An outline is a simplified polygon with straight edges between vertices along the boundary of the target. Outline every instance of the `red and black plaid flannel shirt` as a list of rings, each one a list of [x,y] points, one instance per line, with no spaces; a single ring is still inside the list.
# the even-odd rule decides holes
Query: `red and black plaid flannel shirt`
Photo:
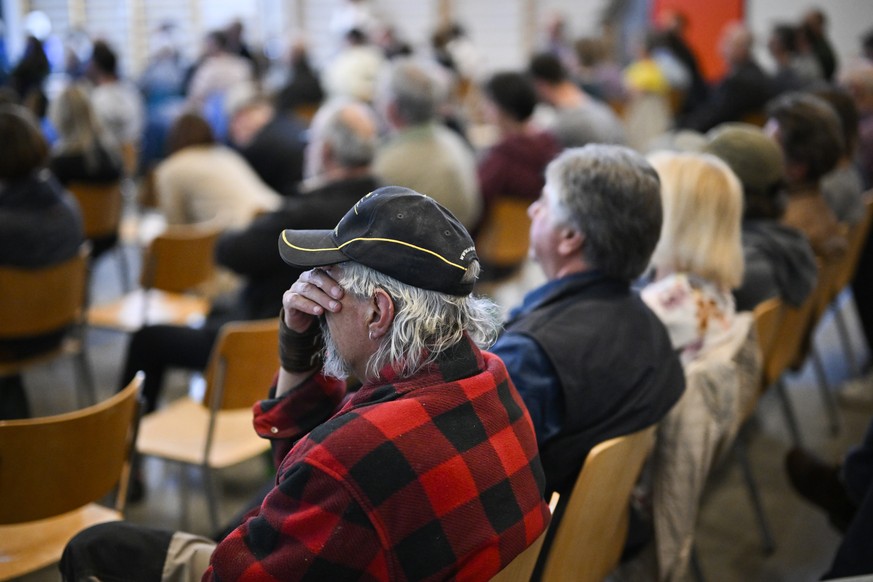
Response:
[[[380,383],[367,384],[347,398],[338,412],[294,444],[279,466],[277,484],[258,510],[217,546],[203,580],[488,580],[543,532],[550,515],[543,498],[544,481],[531,420],[500,359],[465,341],[453,348],[423,373],[406,380],[395,379],[387,370]],[[333,410],[345,396],[344,385],[318,375],[281,399],[264,401],[255,407],[255,429],[266,438],[293,439],[323,418],[325,406]]]

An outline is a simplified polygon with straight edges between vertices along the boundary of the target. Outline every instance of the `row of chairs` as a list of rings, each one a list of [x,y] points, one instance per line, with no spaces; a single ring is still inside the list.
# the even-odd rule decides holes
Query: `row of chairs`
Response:
[[[0,422],[0,497],[5,500],[0,518],[0,580],[10,579],[46,566],[59,559],[63,547],[74,534],[88,526],[122,518],[133,451],[181,464],[197,466],[205,472],[212,525],[218,527],[218,516],[214,472],[264,453],[269,445],[251,430],[251,408],[278,365],[278,319],[225,324],[207,370],[207,392],[202,404],[186,397],[140,419],[136,397],[143,378],[140,374],[126,389],[95,405],[73,412],[45,418]],[[598,444],[591,452],[567,502],[567,507],[545,561],[544,580],[601,580],[617,565],[627,533],[627,500],[653,442],[654,426]],[[529,580],[545,537],[545,533],[494,579],[499,581]],[[114,489],[114,509],[106,509],[97,503]],[[34,451],[33,443],[40,443],[40,451]],[[558,499],[555,495],[551,504],[553,511]],[[187,517],[187,503],[180,514]],[[187,483],[182,498],[187,501]]]
[[[799,370],[806,361],[811,360],[831,432],[836,435],[840,426],[838,411],[822,359],[815,342],[815,332],[826,313],[833,313],[847,361],[851,370],[857,372],[853,350],[844,318],[839,303],[839,297],[855,275],[860,255],[869,235],[873,217],[873,190],[865,195],[866,212],[862,221],[850,228],[847,234],[849,242],[847,253],[837,262],[819,264],[819,278],[815,289],[801,306],[789,306],[777,297],[759,304],[754,311],[755,325],[762,357],[762,371],[758,391],[746,404],[740,415],[742,424],[747,425],[757,406],[759,399],[766,391],[773,389],[779,400],[793,446],[803,446],[803,434],[786,383],[786,376]],[[760,493],[745,451],[745,430],[738,439],[736,449],[757,521],[764,551],[770,554],[775,548],[772,529],[764,512]]]
[[[242,410],[234,404],[236,411],[223,417],[218,412],[235,393],[220,388],[226,386],[265,386],[270,378],[255,382],[250,381],[259,372],[271,375],[277,364],[275,346],[266,345],[276,341],[278,321],[229,324],[219,340],[207,373],[207,408],[185,398],[143,420],[139,448],[142,453],[202,467],[207,475],[207,494],[213,526],[218,524],[217,505],[211,471],[262,453],[267,446],[250,429],[250,404],[262,394],[244,396]],[[600,572],[591,579],[601,579],[618,562],[618,555],[625,536],[626,516],[616,516],[615,508],[622,508],[651,444],[652,431],[648,431],[648,436],[634,435],[617,439],[592,451],[570,500],[566,516],[585,515],[581,523],[567,518],[562,521],[546,562],[547,579],[562,579],[556,571],[568,567],[568,579],[580,580],[580,569],[590,568]],[[774,384],[783,400],[793,436],[799,441],[799,435],[782,378],[791,365],[803,359],[804,344],[814,354],[814,342],[802,340],[810,337],[819,317],[828,309],[834,309],[837,295],[853,274],[861,247],[868,233],[873,211],[869,202],[867,219],[855,228],[850,237],[850,251],[841,264],[822,267],[818,289],[801,308],[791,308],[774,299],[764,303],[756,311],[756,326],[763,356],[762,389]],[[630,480],[627,490],[619,486],[616,475],[606,478],[611,487],[592,487],[600,473],[598,457],[615,446],[622,450],[620,467],[612,466],[613,472],[621,468],[623,477]],[[54,273],[56,286],[67,280],[76,281],[80,292],[70,294],[72,304],[78,303],[78,297],[87,297],[87,269],[81,267],[88,257],[84,251],[71,263],[85,275],[71,275],[61,269]],[[521,563],[530,564],[531,556],[539,553],[539,546],[535,544],[507,569],[507,573],[526,569]],[[598,508],[618,525],[614,529],[590,527]],[[593,503],[574,500],[601,497],[605,490],[624,498],[607,502],[602,499]],[[628,458],[623,446],[642,452],[638,466]],[[26,285],[12,284],[1,278],[9,272],[0,271],[0,280],[11,289],[29,289]],[[215,429],[223,426],[233,436],[227,441],[222,441]],[[745,419],[755,410],[756,398],[749,402],[742,414]],[[583,554],[581,561],[571,560],[581,554],[572,547],[599,548]],[[17,428],[17,424],[31,421],[0,422],[0,432],[6,427]],[[597,532],[590,544],[578,542],[586,533]],[[31,301],[33,296],[25,294],[19,303],[23,305]],[[258,355],[269,354],[270,362],[258,361]],[[25,540],[24,536],[3,536],[2,539]],[[142,272],[158,272],[153,263]],[[180,452],[180,443],[190,446],[188,452]],[[81,320],[81,304],[73,314]],[[107,403],[101,403],[92,407],[95,413]],[[565,549],[560,539],[572,540]],[[244,366],[232,365],[235,356]],[[245,434],[254,437],[249,444],[245,442]],[[41,503],[15,505],[40,507]],[[588,510],[577,511],[574,505],[580,505]],[[610,552],[603,545],[611,539]],[[242,336],[258,337],[257,343]],[[7,467],[5,451],[0,458]],[[211,264],[211,249],[210,258],[202,263]],[[173,429],[184,432],[173,435]],[[176,286],[175,291],[187,291]],[[30,442],[45,442],[42,438]],[[578,495],[576,491],[589,491]]]
[[[125,389],[111,397],[83,409],[54,416],[0,422],[0,546],[0,580],[13,579],[56,562],[68,540],[84,528],[107,521],[123,519],[127,487],[134,453],[180,464],[183,486],[181,515],[183,528],[188,517],[187,465],[202,469],[213,530],[220,524],[216,472],[268,452],[270,444],[253,433],[251,422],[251,406],[262,396],[278,366],[278,319],[260,321],[227,323],[222,329],[207,368],[205,398],[198,402],[186,396],[140,419],[138,395],[144,377],[140,373]],[[112,510],[98,503],[114,490]]]

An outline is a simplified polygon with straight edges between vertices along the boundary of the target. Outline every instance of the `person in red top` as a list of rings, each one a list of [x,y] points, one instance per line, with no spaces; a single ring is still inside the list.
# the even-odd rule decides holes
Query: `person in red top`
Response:
[[[537,102],[536,90],[528,77],[518,72],[501,72],[492,76],[483,87],[486,100],[486,113],[498,130],[499,139],[483,156],[478,165],[478,177],[486,213],[493,201],[499,198],[513,198],[531,203],[538,198],[545,182],[544,172],[547,165],[562,149],[554,135],[535,126],[531,122]]]
[[[550,513],[543,499],[544,481],[531,420],[500,359],[480,349],[492,342],[498,330],[498,308],[489,300],[470,295],[478,273],[478,260],[470,235],[451,214],[431,198],[405,188],[383,187],[365,195],[332,231],[284,231],[279,241],[281,257],[292,266],[308,268],[284,295],[280,331],[281,367],[270,398],[255,405],[255,431],[272,441],[278,468],[276,485],[255,511],[218,544],[187,534],[149,530],[123,523],[96,526],[78,535],[69,543],[60,567],[66,579],[96,578],[135,580],[189,579],[205,570],[202,580],[488,580],[544,532]],[[355,377],[363,383],[357,391],[347,394],[345,377]]]

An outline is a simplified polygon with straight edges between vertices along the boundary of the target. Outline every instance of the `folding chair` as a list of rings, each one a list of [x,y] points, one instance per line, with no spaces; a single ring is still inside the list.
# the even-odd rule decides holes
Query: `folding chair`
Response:
[[[0,421],[0,565],[0,580],[9,580],[43,568],[59,560],[68,541],[81,530],[96,524],[123,519],[127,487],[139,416],[138,396],[143,377],[139,374],[124,390],[101,402],[90,407],[59,415],[25,420]],[[115,493],[112,509],[97,503],[114,489]]]
[[[207,484],[206,491],[213,531],[219,527],[217,495],[213,472],[242,462],[268,451],[271,445],[255,433],[252,427],[252,405],[265,396],[279,365],[278,352],[278,318],[266,320],[228,323],[222,327],[206,371],[206,393],[202,403],[185,396],[142,418],[138,445],[139,454],[182,463],[183,487],[183,522],[188,518],[188,488],[184,465],[200,466]]]

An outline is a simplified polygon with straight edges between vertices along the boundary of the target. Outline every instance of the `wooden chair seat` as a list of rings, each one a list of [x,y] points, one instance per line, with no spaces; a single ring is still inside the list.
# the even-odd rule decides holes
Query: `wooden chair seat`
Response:
[[[210,307],[210,300],[203,296],[164,292],[156,289],[137,289],[125,295],[119,300],[104,304],[92,306],[88,313],[88,324],[94,327],[115,329],[126,332],[136,331],[146,323],[168,323],[196,327],[202,323]]]
[[[143,377],[140,373],[124,390],[93,406],[56,416],[0,422],[0,566],[0,580],[9,580],[43,568],[58,561],[68,541],[81,530],[96,524],[123,518],[130,467],[139,416],[138,396]],[[111,509],[97,503],[114,490],[116,499]]]

